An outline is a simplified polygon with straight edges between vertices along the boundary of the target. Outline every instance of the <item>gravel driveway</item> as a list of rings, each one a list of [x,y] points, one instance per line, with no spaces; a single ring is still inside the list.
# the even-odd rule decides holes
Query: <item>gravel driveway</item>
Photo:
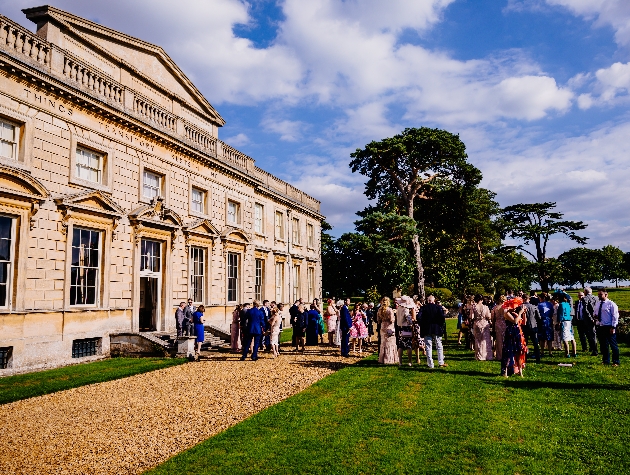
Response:
[[[276,360],[266,353],[256,362],[238,360],[238,355],[209,353],[200,361],[121,379],[82,387],[4,405],[0,407],[0,474],[136,474],[154,466],[250,416],[302,390],[357,358],[341,359],[337,351],[314,348],[303,353],[284,352]]]

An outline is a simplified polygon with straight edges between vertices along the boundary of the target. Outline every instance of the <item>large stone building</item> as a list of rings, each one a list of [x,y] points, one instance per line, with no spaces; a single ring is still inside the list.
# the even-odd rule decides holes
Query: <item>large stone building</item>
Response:
[[[121,332],[173,331],[175,305],[189,297],[206,305],[210,322],[227,323],[235,303],[261,298],[286,302],[298,297],[313,298],[321,294],[320,202],[255,166],[254,160],[217,139],[224,120],[161,48],[48,6],[23,10],[37,26],[36,35],[0,14],[0,375],[98,358],[109,354],[110,335]]]

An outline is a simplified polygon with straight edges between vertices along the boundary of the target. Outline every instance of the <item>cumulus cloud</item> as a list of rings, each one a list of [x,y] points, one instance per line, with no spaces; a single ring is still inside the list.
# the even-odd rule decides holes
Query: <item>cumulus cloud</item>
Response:
[[[565,7],[575,14],[583,17],[588,20],[593,20],[595,25],[599,27],[606,26],[612,27],[615,32],[615,40],[621,46],[630,46],[630,3],[626,0],[545,0],[550,5],[555,5]]]

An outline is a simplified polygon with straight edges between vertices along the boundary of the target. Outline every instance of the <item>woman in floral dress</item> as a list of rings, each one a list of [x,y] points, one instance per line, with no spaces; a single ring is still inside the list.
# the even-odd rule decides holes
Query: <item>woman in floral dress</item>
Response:
[[[362,340],[368,337],[368,332],[367,328],[365,324],[365,316],[361,309],[361,304],[357,303],[354,308],[352,312],[352,318],[353,324],[350,330],[349,335],[352,340],[353,348],[353,353],[356,353],[356,344],[358,339],[359,347],[359,353],[362,353]]]
[[[473,323],[474,346],[475,354],[475,359],[479,361],[493,360],[491,333],[491,313],[487,306],[483,304],[483,299],[481,295],[474,296],[474,304],[471,308],[471,319]]]
[[[502,360],[503,342],[506,328],[505,311],[503,304],[506,300],[506,296],[502,295],[495,299],[497,305],[491,310],[492,332],[494,333],[495,345],[495,359],[500,361]]]
[[[523,378],[523,374],[527,352],[527,344],[521,327],[524,322],[523,317],[524,309],[522,306],[522,300],[519,296],[507,301],[503,305],[505,312],[506,327],[503,344],[501,371],[502,376],[507,377],[513,374],[520,374]]]

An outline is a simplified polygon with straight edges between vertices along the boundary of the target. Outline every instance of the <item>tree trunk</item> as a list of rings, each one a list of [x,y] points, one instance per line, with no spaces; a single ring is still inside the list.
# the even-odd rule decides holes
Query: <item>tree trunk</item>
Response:
[[[419,298],[424,300],[425,296],[424,271],[422,261],[420,244],[418,234],[414,235],[412,240],[413,244],[417,270],[417,280],[416,284]]]

